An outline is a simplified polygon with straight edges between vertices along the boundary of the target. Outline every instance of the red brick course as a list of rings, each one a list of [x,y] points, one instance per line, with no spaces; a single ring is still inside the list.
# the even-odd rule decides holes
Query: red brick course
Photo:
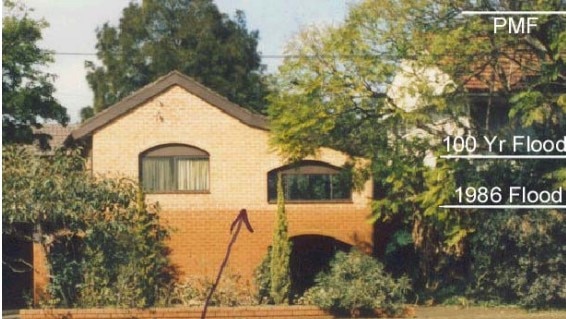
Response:
[[[173,263],[179,266],[183,275],[203,275],[212,278],[217,271],[225,255],[227,246],[231,236],[229,230],[232,222],[237,214],[236,210],[229,211],[164,212],[162,216],[173,229],[169,245],[172,249],[171,259]],[[309,234],[318,234],[332,237],[343,242],[363,248],[371,247],[371,224],[363,222],[368,214],[366,210],[348,210],[343,207],[314,208],[287,206],[290,237]],[[254,229],[254,233],[249,233],[243,228],[232,250],[228,266],[228,272],[241,275],[244,281],[250,281],[254,270],[258,266],[265,255],[272,239],[275,214],[275,206],[272,210],[262,211],[248,210],[249,221]]]
[[[21,310],[19,315],[21,319],[124,319],[156,319],[201,318],[202,308],[166,308],[136,309],[121,309],[103,308],[101,309],[35,309]],[[208,309],[206,318],[266,318],[281,319],[294,318],[313,319],[317,318],[322,319],[326,319],[335,318],[319,308],[309,306],[264,306],[260,307],[212,307]]]

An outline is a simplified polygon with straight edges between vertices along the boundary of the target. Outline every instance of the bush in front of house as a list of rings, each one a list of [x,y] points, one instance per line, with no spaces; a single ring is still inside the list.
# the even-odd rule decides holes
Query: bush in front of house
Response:
[[[80,149],[55,151],[51,156],[38,156],[26,147],[12,145],[2,147],[3,190],[2,199],[2,232],[40,245],[45,255],[49,279],[46,289],[46,300],[40,300],[40,306],[72,308],[77,307],[146,307],[155,305],[160,290],[174,282],[176,272],[169,260],[169,251],[165,243],[169,235],[169,229],[161,223],[157,205],[146,205],[142,191],[136,183],[126,179],[113,179],[94,176],[87,169]],[[33,236],[26,228],[33,228]],[[21,225],[29,226],[22,229]]]
[[[268,251],[261,264],[255,269],[254,276],[254,282],[257,288],[256,299],[258,304],[274,304],[274,301],[270,294],[271,288],[271,273],[270,269],[272,253],[271,255],[271,247],[268,247]]]
[[[203,276],[190,276],[181,281],[173,283],[168,289],[161,291],[158,306],[165,307],[177,306],[198,307],[202,307],[204,304],[214,283],[213,279]],[[221,278],[220,282],[210,300],[210,306],[222,306],[226,307],[247,306],[252,306],[257,305],[254,293],[249,285],[243,282],[240,275],[232,273],[228,273]]]
[[[306,304],[313,304],[325,309],[341,314],[348,313],[353,316],[377,311],[383,314],[394,315],[400,313],[404,300],[404,296],[410,285],[408,278],[404,277],[396,279],[384,271],[384,266],[375,259],[359,251],[355,250],[349,253],[338,252],[330,264],[330,270],[319,274],[315,280],[316,284],[306,292],[301,301]]]
[[[566,215],[562,212],[549,210],[527,212],[519,214],[513,211],[494,214],[487,212],[480,212],[477,221],[476,231],[471,238],[472,278],[470,285],[471,295],[481,301],[487,301],[512,304],[518,304],[530,308],[566,308],[566,261],[564,239],[566,235]]]

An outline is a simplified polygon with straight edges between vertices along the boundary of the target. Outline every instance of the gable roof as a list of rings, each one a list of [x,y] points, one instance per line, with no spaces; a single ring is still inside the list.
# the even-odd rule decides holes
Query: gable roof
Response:
[[[93,132],[105,126],[120,117],[175,85],[182,87],[190,93],[198,97],[248,126],[264,130],[269,130],[268,125],[268,121],[266,117],[252,112],[230,101],[219,94],[199,83],[195,80],[177,71],[173,71],[140,89],[132,94],[86,121],[71,133],[71,137],[76,140],[92,135]]]

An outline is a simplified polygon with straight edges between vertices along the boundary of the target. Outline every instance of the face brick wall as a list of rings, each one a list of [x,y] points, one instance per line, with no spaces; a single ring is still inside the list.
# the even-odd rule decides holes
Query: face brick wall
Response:
[[[67,318],[78,319],[129,319],[133,318],[142,319],[158,319],[201,318],[202,313],[202,309],[198,308],[176,308],[125,309],[113,309],[113,308],[101,309],[27,309],[19,311],[18,317],[22,319],[42,319],[46,318],[61,319]],[[293,318],[312,319],[330,319],[335,317],[322,310],[312,306],[267,306],[263,307],[211,307],[208,311],[206,317],[210,319],[215,318],[240,318],[242,319],[249,318],[295,319]]]
[[[217,271],[230,238],[229,227],[241,208],[247,208],[250,221],[255,230],[253,234],[242,231],[230,258],[228,272],[239,274],[244,280],[249,281],[255,268],[260,262],[271,243],[276,205],[267,202],[267,175],[269,171],[284,165],[282,159],[269,147],[267,131],[251,127],[191,94],[180,86],[174,86],[94,132],[92,139],[92,168],[94,173],[106,176],[125,176],[139,180],[139,154],[152,147],[172,143],[182,143],[202,149],[210,154],[210,192],[206,194],[147,194],[147,202],[159,202],[164,222],[174,229],[169,243],[172,250],[172,260],[184,276],[197,275],[213,276]],[[364,247],[371,247],[372,227],[366,220],[369,214],[369,199],[372,193],[369,181],[362,192],[353,193],[351,203],[287,204],[290,236],[311,234],[328,236],[347,243]],[[342,166],[347,159],[343,154],[324,148],[315,159],[337,166]]]

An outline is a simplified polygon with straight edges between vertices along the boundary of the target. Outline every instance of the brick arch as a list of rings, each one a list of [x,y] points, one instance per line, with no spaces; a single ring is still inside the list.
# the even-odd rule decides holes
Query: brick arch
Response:
[[[158,144],[147,148],[141,152],[139,154],[140,158],[145,155],[164,149],[171,148],[185,149],[188,151],[193,151],[196,155],[196,153],[200,153],[200,155],[206,156],[210,156],[210,153],[205,150],[201,148],[196,146],[183,143],[165,143],[163,144]]]
[[[342,160],[339,160],[337,164],[335,158],[323,158],[321,159],[305,159],[297,161],[292,163],[282,164],[280,162],[272,163],[268,166],[267,174],[279,171],[284,170],[303,165],[318,165],[323,167],[327,167],[331,169],[338,170],[342,169],[341,165],[343,165],[346,163]]]
[[[329,238],[343,243],[353,247],[357,247],[360,243],[356,239],[356,235],[351,233],[335,230],[329,229],[322,231],[319,229],[300,229],[295,232],[290,232],[290,239],[300,237],[311,236],[315,236]]]
[[[307,289],[313,286],[316,275],[322,271],[328,270],[330,261],[337,251],[349,251],[352,245],[332,237],[318,234],[305,234],[291,237],[290,240],[293,243],[290,263],[292,284],[291,290],[293,295],[301,296]]]
[[[303,166],[316,166],[325,167],[334,170],[340,170],[341,168],[337,166],[331,164],[324,161],[316,160],[302,160],[297,162],[276,167],[272,169],[267,173],[270,173],[279,171],[283,171]]]

